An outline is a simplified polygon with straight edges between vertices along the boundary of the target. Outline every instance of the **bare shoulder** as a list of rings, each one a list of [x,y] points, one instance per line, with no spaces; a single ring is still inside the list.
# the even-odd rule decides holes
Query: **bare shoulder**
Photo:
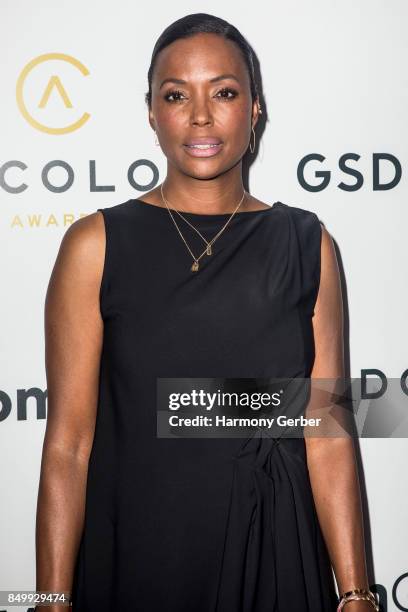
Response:
[[[61,246],[64,252],[69,252],[73,255],[79,255],[89,253],[89,255],[95,254],[102,249],[104,251],[105,235],[105,231],[103,215],[99,210],[75,221],[66,231],[61,242]]]
[[[321,266],[322,270],[327,271],[332,273],[336,276],[338,273],[338,264],[336,252],[333,239],[330,233],[324,225],[320,221],[322,234],[321,241]]]
[[[338,261],[333,239],[330,233],[325,226],[321,223],[321,259],[320,282],[318,295],[316,305],[316,314],[318,319],[320,314],[325,313],[329,314],[333,318],[338,317],[342,308],[342,294]]]
[[[69,260],[82,268],[90,271],[94,268],[98,269],[104,257],[105,243],[105,228],[103,216],[101,212],[97,211],[75,221],[66,231],[61,242],[59,256]]]
[[[102,276],[105,254],[105,245],[106,241],[103,214],[98,211],[77,220],[68,228],[63,236],[53,268],[47,293],[48,302],[53,298],[57,299],[61,298],[65,300],[70,292],[74,292],[71,299],[87,297],[96,303],[99,293],[99,289]]]

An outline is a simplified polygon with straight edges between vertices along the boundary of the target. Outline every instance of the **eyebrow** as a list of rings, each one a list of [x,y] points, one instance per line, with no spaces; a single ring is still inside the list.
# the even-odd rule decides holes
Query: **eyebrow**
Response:
[[[222,74],[209,80],[210,83],[214,83],[220,81],[220,80],[231,79],[235,80],[238,83],[240,83],[239,80],[234,74],[230,73],[225,73],[227,74]],[[187,83],[187,81],[180,79],[172,77],[171,77],[164,79],[161,83],[159,89],[161,89],[164,84],[168,82],[172,82],[173,83],[182,85]]]

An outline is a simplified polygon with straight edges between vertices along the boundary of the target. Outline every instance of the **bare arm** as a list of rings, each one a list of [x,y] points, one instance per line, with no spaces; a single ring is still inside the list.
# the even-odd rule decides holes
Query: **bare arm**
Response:
[[[64,235],[48,286],[45,303],[45,357],[48,394],[48,408],[47,423],[43,447],[37,506],[36,535],[36,591],[71,592],[74,568],[84,521],[85,491],[89,457],[94,435],[101,349],[103,336],[103,323],[99,308],[99,293],[105,250],[105,233],[102,214],[98,212],[76,221]],[[37,606],[37,611],[68,610],[60,606],[44,607]]]
[[[356,588],[369,588],[366,567],[361,500],[353,438],[344,437],[309,437],[305,438],[310,478],[317,512],[336,578],[339,593]],[[313,320],[316,355],[311,378],[344,379],[343,314],[341,288],[337,260],[331,236],[326,229],[322,226],[321,265],[321,280]],[[352,612],[373,610],[369,602],[361,601],[347,602],[343,610]]]

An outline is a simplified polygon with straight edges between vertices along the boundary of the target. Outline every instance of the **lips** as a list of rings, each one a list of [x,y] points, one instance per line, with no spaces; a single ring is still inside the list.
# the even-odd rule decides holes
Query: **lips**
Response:
[[[222,142],[219,138],[201,137],[202,138],[197,138],[189,140],[183,144],[186,146],[199,146],[218,145],[222,143]]]
[[[191,156],[196,157],[211,157],[217,154],[222,150],[223,146],[223,142],[219,138],[211,137],[202,137],[188,140],[183,146],[184,150]]]
[[[205,158],[212,157],[216,155],[221,151],[223,147],[223,143],[219,141],[215,143],[210,143],[207,139],[206,141],[202,141],[196,144],[186,144],[182,146],[187,155],[197,158]]]

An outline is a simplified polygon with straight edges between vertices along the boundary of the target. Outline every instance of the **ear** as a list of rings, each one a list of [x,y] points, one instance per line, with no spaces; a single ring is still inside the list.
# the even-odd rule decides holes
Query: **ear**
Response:
[[[259,96],[257,96],[254,100],[252,106],[252,119],[251,124],[253,128],[255,127],[259,119],[259,115],[263,113],[260,107]]]
[[[154,131],[156,130],[155,121],[152,110],[150,109],[149,108],[148,115],[148,120],[151,127]]]

